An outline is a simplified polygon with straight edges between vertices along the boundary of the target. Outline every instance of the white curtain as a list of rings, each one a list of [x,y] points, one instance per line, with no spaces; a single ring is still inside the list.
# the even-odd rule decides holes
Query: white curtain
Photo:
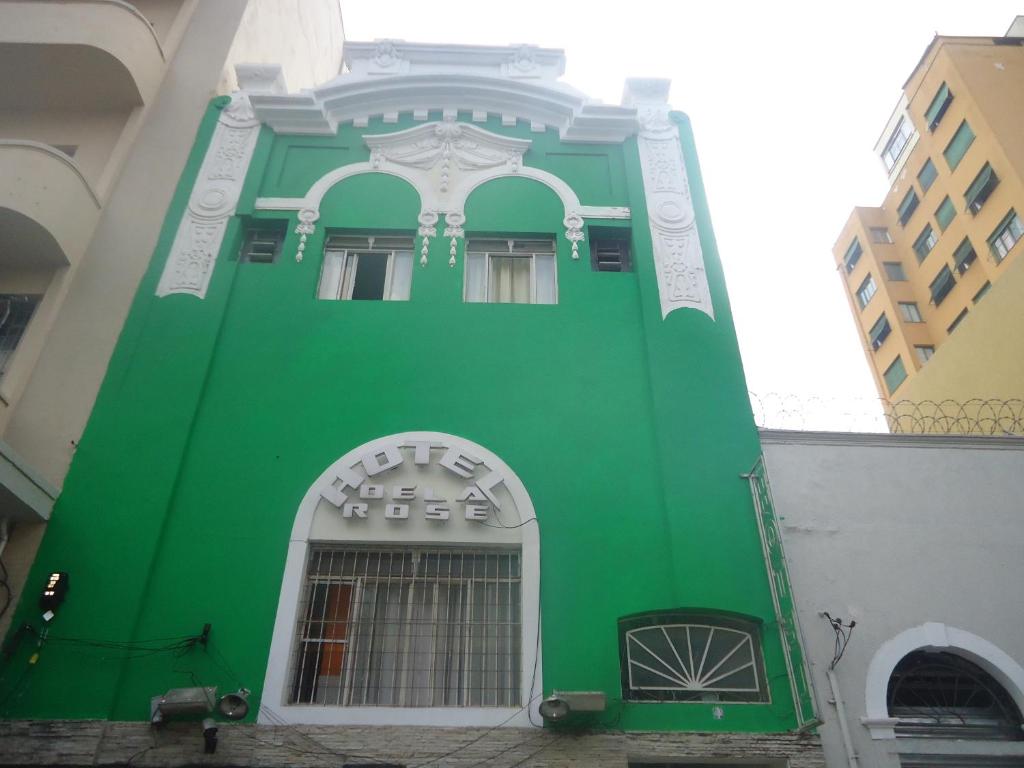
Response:
[[[530,286],[531,257],[515,257],[497,256],[491,255],[489,296],[490,302],[505,303],[531,303]]]
[[[392,257],[392,267],[389,299],[393,301],[406,301],[410,299],[411,284],[413,269],[413,254],[409,252],[395,252]]]

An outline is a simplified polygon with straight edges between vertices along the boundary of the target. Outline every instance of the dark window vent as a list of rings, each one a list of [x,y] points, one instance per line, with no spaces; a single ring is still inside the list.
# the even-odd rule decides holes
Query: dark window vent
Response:
[[[632,271],[632,265],[629,247],[627,240],[599,237],[593,239],[591,243],[592,267],[595,271],[606,272],[625,272]]]
[[[240,261],[250,263],[273,263],[281,253],[284,237],[284,231],[279,229],[251,228],[247,231],[240,256]]]

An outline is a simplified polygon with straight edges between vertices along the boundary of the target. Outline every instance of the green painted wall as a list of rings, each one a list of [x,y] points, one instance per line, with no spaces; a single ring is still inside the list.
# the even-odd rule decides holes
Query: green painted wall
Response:
[[[153,293],[222,101],[215,101],[206,117],[58,504],[29,583],[40,584],[51,569],[70,572],[72,589],[42,648],[30,634],[0,669],[0,717],[146,719],[149,697],[179,685],[247,686],[260,695],[290,530],[299,500],[322,470],[345,452],[375,437],[414,429],[460,434],[501,456],[523,480],[537,510],[541,538],[544,689],[605,689],[618,729],[786,731],[796,724],[747,483],[742,477],[760,454],[689,123],[678,115],[716,317],[685,309],[661,319],[636,145],[563,145],[554,130],[539,134],[489,121],[486,130],[533,140],[524,162],[558,174],[574,187],[584,204],[632,207],[635,273],[592,272],[586,242],[579,261],[571,260],[560,201],[546,186],[524,178],[497,179],[476,190],[466,205],[467,232],[557,234],[559,303],[553,306],[466,304],[461,301],[463,261],[450,270],[445,238],[432,241],[428,268],[416,268],[409,302],[331,302],[315,300],[325,229],[415,231],[419,202],[413,189],[397,178],[377,174],[352,177],[329,191],[302,263],[295,262],[294,217],[282,256],[275,264],[238,264],[241,231],[256,196],[299,196],[330,167],[369,158],[360,136],[412,127],[411,119],[357,131],[347,124],[333,137],[261,136],[236,220],[231,223],[206,299]],[[771,704],[724,704],[725,718],[714,720],[711,703],[621,703],[617,620],[629,614],[676,607],[731,611],[761,618]],[[205,621],[213,624],[209,647],[147,654],[76,645],[69,638],[136,640],[197,634]],[[39,622],[32,592],[22,602],[14,625]]]

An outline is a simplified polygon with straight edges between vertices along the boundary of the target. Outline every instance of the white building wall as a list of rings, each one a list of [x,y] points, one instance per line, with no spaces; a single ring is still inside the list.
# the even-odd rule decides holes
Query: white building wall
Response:
[[[344,34],[339,0],[323,0],[317,3],[306,0],[249,0],[218,85],[218,93],[228,93],[238,88],[234,65],[241,63],[276,63],[282,66],[288,88],[293,91],[316,86],[333,79],[339,72]]]
[[[762,436],[766,468],[783,537],[819,710],[826,723],[821,730],[828,766],[849,766],[826,672],[833,657],[834,634],[821,611],[857,624],[835,673],[847,714],[847,723],[859,766],[898,767],[898,752],[1018,755],[1024,765],[1023,742],[979,742],[892,738],[890,723],[866,727],[869,664],[885,643],[899,636],[925,638],[940,650],[959,629],[993,645],[1011,658],[1002,666],[1024,665],[1020,586],[1024,580],[1024,439],[817,433],[763,431]],[[1024,692],[1007,689],[1021,701]]]

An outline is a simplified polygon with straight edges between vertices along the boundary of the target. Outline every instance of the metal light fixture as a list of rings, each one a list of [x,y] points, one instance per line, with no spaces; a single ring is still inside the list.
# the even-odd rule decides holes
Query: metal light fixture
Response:
[[[164,695],[151,697],[151,722],[155,724],[163,722],[166,718],[183,717],[208,714],[212,711],[216,701],[216,687],[194,687],[190,688],[180,688],[168,690]]]
[[[539,714],[548,722],[558,722],[564,719],[574,712],[597,712],[604,711],[606,707],[606,698],[604,692],[571,691],[553,691],[551,696],[543,700],[539,706]]]
[[[218,712],[227,719],[232,720],[241,720],[246,716],[249,710],[249,706],[247,700],[251,692],[245,688],[240,688],[237,692],[225,694],[219,701],[217,705]]]

